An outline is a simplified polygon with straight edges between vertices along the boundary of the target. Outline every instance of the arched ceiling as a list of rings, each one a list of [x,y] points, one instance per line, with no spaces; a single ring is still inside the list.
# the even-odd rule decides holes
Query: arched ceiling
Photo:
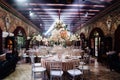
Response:
[[[117,1],[115,0],[23,0],[3,0],[19,12],[34,24],[39,28],[41,29],[44,34],[50,27],[53,24],[55,20],[60,18],[67,26],[68,24],[68,29],[72,32],[73,32],[80,27],[80,26],[85,24],[94,17],[111,5]],[[17,2],[18,1],[23,1],[23,3]],[[34,16],[30,16],[30,14],[32,15]]]

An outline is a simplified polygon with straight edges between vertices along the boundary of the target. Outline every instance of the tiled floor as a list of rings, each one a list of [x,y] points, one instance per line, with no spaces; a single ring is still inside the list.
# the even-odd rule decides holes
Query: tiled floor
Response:
[[[86,80],[120,80],[120,73],[114,72],[116,71],[111,71],[107,68],[106,67],[101,65],[102,64],[97,63],[96,59],[95,62],[90,65],[90,74],[83,79]],[[31,66],[28,62],[28,64],[25,64],[21,63],[23,64],[18,64],[16,68],[15,72],[14,72],[4,79],[2,80],[31,80]],[[68,77],[70,76],[64,76],[63,80],[70,80]]]

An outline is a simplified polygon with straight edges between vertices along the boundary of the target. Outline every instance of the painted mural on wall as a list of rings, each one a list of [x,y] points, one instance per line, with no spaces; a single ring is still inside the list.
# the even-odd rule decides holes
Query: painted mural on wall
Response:
[[[27,36],[29,36],[29,32],[33,31],[35,32],[39,32],[37,30],[28,24],[24,22],[20,19],[7,11],[0,7],[0,27],[2,30],[3,31],[13,32],[17,27],[18,26],[19,26],[23,27],[25,31]],[[29,31],[28,30],[29,28]]]
[[[98,27],[99,28],[104,32],[105,36],[109,36],[109,35],[113,37],[114,35],[115,30],[117,29],[118,25],[120,25],[120,8],[119,10],[120,6],[118,9],[116,9],[113,11],[109,13],[95,21],[81,28],[86,28],[87,27],[89,31],[87,32],[89,33],[84,32],[84,33],[86,36],[87,37],[88,37],[90,33],[93,29]],[[81,30],[83,29],[80,29],[79,32],[80,35],[81,31],[83,33]]]

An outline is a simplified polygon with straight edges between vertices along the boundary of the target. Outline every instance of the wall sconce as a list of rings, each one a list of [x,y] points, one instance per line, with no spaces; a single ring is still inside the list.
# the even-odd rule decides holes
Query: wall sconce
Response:
[[[27,39],[28,40],[30,40],[32,38],[28,36]]]
[[[5,31],[3,32],[2,33],[2,37],[5,38],[9,35],[9,33]]]
[[[2,37],[5,38],[8,36],[12,36],[10,37],[14,36],[14,34],[9,32],[3,31],[2,33]]]
[[[112,21],[110,17],[111,16],[109,16],[106,22],[109,32],[111,29]]]

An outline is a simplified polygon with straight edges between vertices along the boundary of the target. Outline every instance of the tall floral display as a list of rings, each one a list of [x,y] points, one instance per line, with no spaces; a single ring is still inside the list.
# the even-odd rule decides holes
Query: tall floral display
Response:
[[[68,31],[67,31],[65,23],[64,25],[63,22],[59,21],[57,21],[54,27],[54,28],[51,33],[50,40],[50,41],[54,41],[55,42],[60,43],[64,42],[69,39],[70,36],[68,35]]]

